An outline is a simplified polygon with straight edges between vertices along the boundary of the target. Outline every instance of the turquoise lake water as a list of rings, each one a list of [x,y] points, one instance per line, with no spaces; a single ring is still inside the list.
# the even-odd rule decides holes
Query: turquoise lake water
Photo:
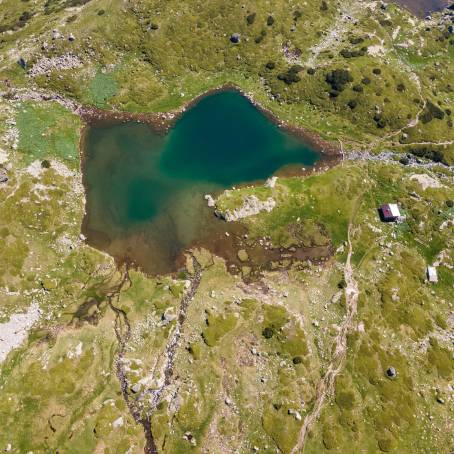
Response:
[[[133,262],[149,273],[162,273],[172,271],[176,256],[186,247],[217,229],[226,228],[207,207],[203,196],[208,193],[215,194],[231,186],[265,179],[284,166],[291,164],[313,165],[320,157],[319,153],[299,139],[281,130],[238,92],[228,91],[207,96],[183,114],[167,135],[157,133],[149,126],[133,122],[115,125],[90,127],[86,137],[85,150],[84,182],[87,190],[87,200],[84,230],[90,244],[109,253],[118,259]]]

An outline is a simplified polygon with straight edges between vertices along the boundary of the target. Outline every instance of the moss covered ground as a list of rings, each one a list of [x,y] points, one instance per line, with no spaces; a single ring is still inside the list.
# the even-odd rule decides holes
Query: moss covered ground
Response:
[[[37,0],[33,2],[2,1],[0,11],[0,165],[9,180],[0,184],[0,340],[5,324],[38,303],[41,317],[0,364],[0,450],[17,453],[66,452],[142,453],[146,442],[144,431],[128,407],[124,396],[149,419],[158,452],[290,452],[295,445],[304,420],[315,408],[317,387],[331,364],[334,342],[346,315],[344,267],[348,227],[351,222],[352,262],[360,293],[354,328],[349,332],[346,360],[318,420],[311,428],[303,452],[361,452],[432,453],[452,450],[452,382],[454,370],[452,351],[454,265],[453,240],[453,172],[445,166],[413,168],[395,162],[347,161],[331,169],[303,176],[279,177],[273,189],[259,185],[229,189],[215,200],[219,210],[234,209],[249,195],[276,200],[275,209],[241,220],[250,241],[277,249],[329,247],[330,255],[321,262],[289,262],[285,269],[262,271],[259,277],[247,282],[229,271],[226,263],[206,250],[193,250],[202,267],[201,282],[190,302],[176,347],[170,379],[165,376],[169,345],[178,327],[181,298],[190,291],[194,270],[189,259],[186,269],[174,275],[149,277],[137,270],[118,269],[111,258],[87,246],[79,232],[85,211],[78,147],[83,125],[72,102],[100,108],[142,112],[172,111],[207,90],[233,81],[281,119],[302,126],[352,150],[404,152],[452,165],[454,132],[452,125],[454,39],[441,13],[424,22],[391,5],[381,8],[379,4],[309,0],[303,4],[282,0],[231,2]],[[381,223],[376,208],[386,202],[397,202],[405,219],[402,223]],[[126,332],[125,319],[131,330],[121,358],[115,326]],[[426,265],[436,265],[439,283],[427,283]],[[127,383],[123,390],[117,376],[119,363]],[[241,34],[238,45],[229,40],[233,33]],[[396,369],[396,377],[386,375],[391,366]],[[161,389],[158,403],[151,399]],[[17,62],[23,57],[25,70]]]

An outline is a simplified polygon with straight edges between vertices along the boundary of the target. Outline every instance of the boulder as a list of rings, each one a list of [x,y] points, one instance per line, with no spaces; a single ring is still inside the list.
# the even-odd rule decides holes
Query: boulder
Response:
[[[272,188],[274,188],[276,184],[278,178],[276,176],[272,176],[274,177],[271,177],[266,180],[265,187]]]
[[[204,196],[204,198],[207,202],[208,207],[214,207],[215,205],[215,201],[211,195],[208,194]]]
[[[240,219],[255,215],[263,211],[271,212],[274,208],[276,204],[275,200],[271,197],[264,201],[259,200],[255,195],[250,195],[245,198],[242,206],[233,210],[234,211],[226,210],[224,213],[217,211],[216,214],[228,222],[236,221]]]
[[[236,44],[240,43],[241,37],[242,36],[238,33],[235,33],[231,35],[230,40],[232,43]]]
[[[113,420],[112,427],[115,429],[123,426],[124,424],[123,416],[122,418],[121,416],[114,421]]]
[[[0,168],[0,183],[6,183],[8,180],[8,175],[6,170],[2,168]]]
[[[173,314],[173,308],[168,308],[162,315],[161,319],[162,319],[164,325],[165,325],[171,322],[176,319],[176,316],[174,312]]]
[[[132,392],[132,393],[137,394],[141,389],[141,385],[138,383],[135,384],[130,388]]]
[[[386,374],[389,378],[395,378],[397,376],[397,372],[395,368],[391,366],[387,369]]]

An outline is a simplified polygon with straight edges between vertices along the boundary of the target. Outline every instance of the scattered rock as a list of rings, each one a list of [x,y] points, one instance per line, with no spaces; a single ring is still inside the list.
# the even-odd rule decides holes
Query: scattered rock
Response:
[[[71,42],[75,41],[75,37],[71,32],[68,37],[68,40]]]
[[[28,74],[32,77],[40,75],[46,75],[50,73],[55,70],[65,70],[78,68],[82,66],[83,64],[79,57],[71,54],[67,54],[56,57],[44,57],[37,61],[30,70]]]
[[[288,412],[289,415],[293,415],[297,421],[301,421],[302,419],[301,415],[298,411],[291,409],[289,409]]]
[[[197,443],[194,436],[193,436],[191,432],[190,433],[189,431],[184,434],[183,439],[189,441],[192,446],[196,446],[197,444]]]
[[[443,404],[445,403],[445,401],[439,394],[436,399],[438,403]]]
[[[2,183],[6,183],[8,180],[8,175],[6,169],[2,168],[0,168],[0,184]]]
[[[395,378],[397,375],[396,369],[392,366],[387,369],[386,373],[389,378]]]
[[[39,319],[41,315],[41,311],[38,304],[34,302],[30,306],[25,313],[16,313],[11,315],[9,321],[4,323],[0,323],[0,364],[5,360],[11,350],[20,346],[23,341],[27,338],[28,332]]]
[[[131,385],[130,391],[131,389],[132,393],[136,394],[140,392],[141,386],[139,383],[137,383],[132,386]]]
[[[260,201],[255,195],[250,195],[245,198],[243,205],[239,208],[234,209],[233,211],[227,210],[223,213],[219,212],[216,212],[217,215],[222,218],[228,222],[236,221],[240,219],[255,215],[263,211],[271,212],[275,208],[276,204],[275,200],[271,197],[264,201]]]
[[[162,315],[161,320],[162,320],[164,325],[165,325],[176,319],[176,315],[173,312],[173,308],[168,308],[170,309],[166,309],[166,310]]]
[[[27,65],[26,64],[25,60],[22,57],[18,59],[18,63],[20,67],[21,66],[22,69],[25,69]]]
[[[211,195],[208,194],[204,196],[204,198],[207,202],[208,207],[214,207],[215,205],[215,201]]]
[[[239,33],[235,33],[231,35],[230,40],[232,43],[237,44],[239,43],[241,39],[241,35]]]
[[[119,417],[119,418],[115,420],[112,424],[113,429],[121,427],[124,425],[124,421],[122,416]]]
[[[265,187],[272,188],[274,188],[276,184],[278,177],[274,176],[269,178],[268,178],[265,183]]]

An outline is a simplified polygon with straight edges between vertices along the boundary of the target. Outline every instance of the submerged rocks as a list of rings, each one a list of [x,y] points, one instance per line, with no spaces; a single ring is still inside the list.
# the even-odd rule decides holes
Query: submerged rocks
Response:
[[[275,200],[271,197],[264,201],[259,200],[255,195],[250,195],[245,198],[242,206],[233,210],[234,211],[227,210],[224,212],[217,211],[216,214],[220,217],[228,222],[236,221],[240,219],[255,215],[263,211],[271,212],[275,208],[276,204]]]

